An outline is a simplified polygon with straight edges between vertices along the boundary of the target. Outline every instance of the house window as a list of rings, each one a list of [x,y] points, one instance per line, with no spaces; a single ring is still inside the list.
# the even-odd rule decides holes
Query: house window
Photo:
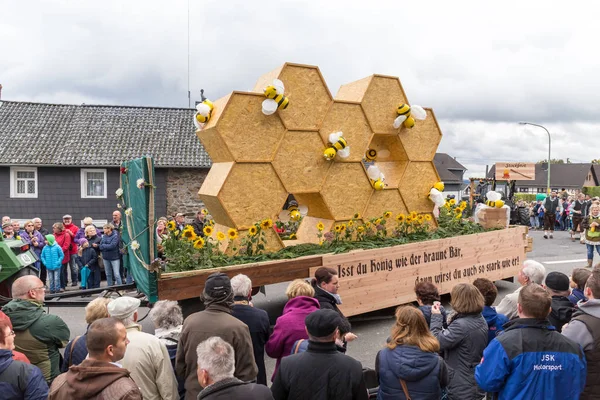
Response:
[[[37,167],[10,167],[10,198],[37,198],[38,194]]]
[[[546,193],[547,189],[545,188],[537,188],[537,193]]]
[[[106,184],[106,169],[81,169],[81,198],[106,198],[107,189]]]
[[[519,190],[520,193],[527,193],[529,192],[529,188],[525,187],[520,187]]]

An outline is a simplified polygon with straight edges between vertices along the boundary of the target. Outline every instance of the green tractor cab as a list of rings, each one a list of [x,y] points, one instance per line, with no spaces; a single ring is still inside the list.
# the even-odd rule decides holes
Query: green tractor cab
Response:
[[[11,287],[14,280],[21,276],[34,274],[37,275],[37,269],[32,265],[39,259],[29,245],[23,242],[19,239],[11,240],[6,240],[0,234],[0,295],[7,297],[11,297]]]

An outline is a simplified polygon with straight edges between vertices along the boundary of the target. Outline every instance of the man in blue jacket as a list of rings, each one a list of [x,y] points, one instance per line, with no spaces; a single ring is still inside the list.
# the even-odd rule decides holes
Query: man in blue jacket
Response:
[[[506,399],[516,400],[525,399],[578,399],[585,385],[586,377],[586,361],[580,345],[558,333],[547,319],[551,309],[551,296],[539,285],[532,283],[520,290],[518,301],[518,310],[519,318],[509,322],[504,326],[505,332],[493,340],[484,351],[482,361],[475,369],[475,378],[479,386],[487,392],[497,392],[499,400]]]

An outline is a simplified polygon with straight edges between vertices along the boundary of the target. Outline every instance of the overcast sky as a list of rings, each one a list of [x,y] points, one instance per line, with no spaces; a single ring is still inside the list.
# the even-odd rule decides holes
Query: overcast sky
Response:
[[[520,119],[545,125],[553,134],[553,158],[569,158],[574,162],[587,162],[600,156],[596,143],[600,126],[600,72],[598,2],[529,1],[525,2],[441,1],[268,1],[190,0],[190,87],[194,101],[203,87],[213,100],[233,90],[250,90],[258,77],[287,61],[319,65],[333,95],[341,85],[375,73],[399,76],[411,103],[434,108],[444,135],[439,151],[448,152],[469,169],[467,176],[483,175],[486,165],[501,161],[534,161],[547,158],[547,134],[541,129],[516,125]],[[188,69],[188,0],[128,1],[18,1],[0,0],[0,82],[3,86],[2,99],[64,103],[140,105],[187,107]]]

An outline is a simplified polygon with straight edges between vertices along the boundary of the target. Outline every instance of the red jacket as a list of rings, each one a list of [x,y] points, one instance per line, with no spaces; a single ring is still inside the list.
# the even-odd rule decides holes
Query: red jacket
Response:
[[[63,262],[61,263],[65,264],[69,262],[71,253],[70,251],[71,243],[71,236],[66,230],[54,235],[56,240],[56,243],[60,246],[63,251],[64,255]]]
[[[69,236],[71,237],[71,241],[72,243],[74,238],[77,233],[78,233],[79,229],[77,226],[72,223],[70,224],[66,224],[64,225],[65,229],[65,231],[70,231],[66,233],[73,233]],[[76,254],[77,252],[77,245],[73,245],[70,251],[70,255]]]

